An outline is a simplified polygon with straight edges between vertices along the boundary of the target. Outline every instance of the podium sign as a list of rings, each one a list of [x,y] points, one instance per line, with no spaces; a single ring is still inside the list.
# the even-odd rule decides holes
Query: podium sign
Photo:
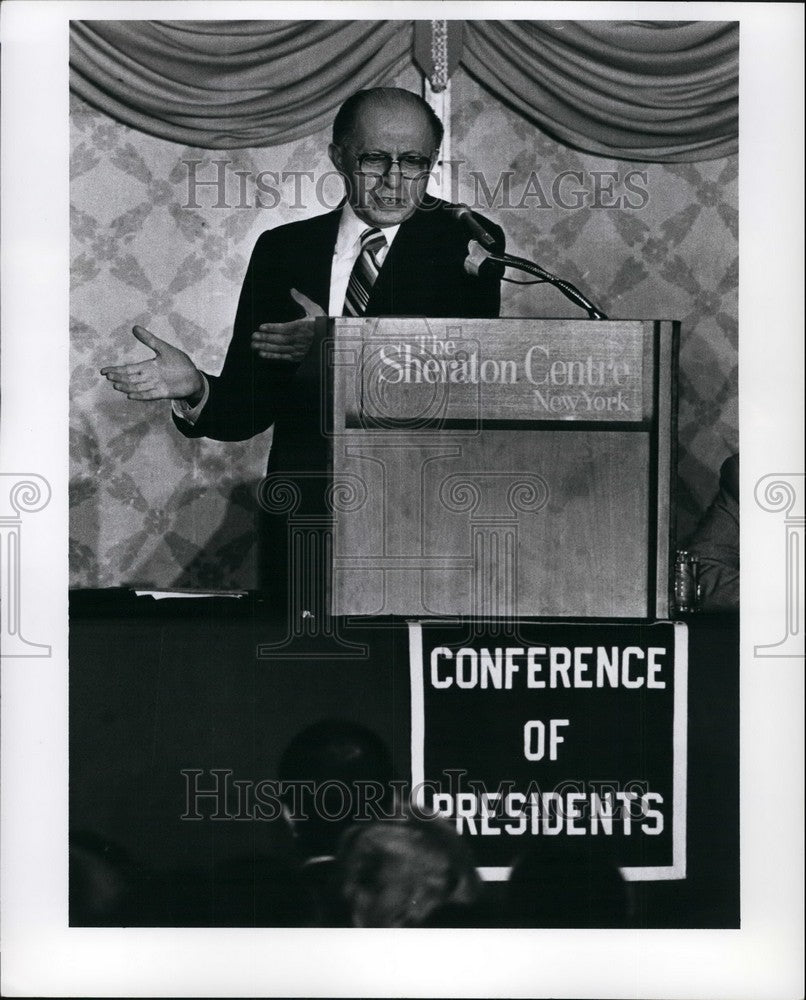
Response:
[[[335,319],[327,364],[332,371],[333,553],[331,611],[340,615],[657,618],[668,614],[675,324],[666,322],[502,319],[498,320]]]
[[[427,419],[468,421],[473,424],[511,420],[529,422],[562,419],[615,422],[644,420],[651,411],[651,399],[643,378],[643,331],[636,323],[584,324],[565,320],[543,325],[537,337],[533,322],[503,321],[499,331],[487,320],[463,320],[461,325],[426,334],[410,332],[417,327],[408,320],[398,336],[370,320],[364,322],[360,407],[362,419],[390,427],[403,420],[410,426]]]
[[[687,630],[685,625],[515,623],[474,629],[454,621],[410,624],[412,790],[419,807],[441,814],[470,842],[484,878],[505,879],[513,859],[544,838],[594,838],[598,847],[605,843],[626,878],[634,880],[678,879],[686,875]]]

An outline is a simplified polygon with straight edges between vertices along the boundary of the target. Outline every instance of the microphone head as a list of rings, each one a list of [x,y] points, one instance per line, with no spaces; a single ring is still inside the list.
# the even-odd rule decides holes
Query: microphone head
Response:
[[[470,207],[463,203],[456,203],[454,204],[448,204],[448,212],[457,220],[462,220],[468,216],[472,218]]]
[[[472,211],[467,205],[460,203],[449,206],[449,211],[453,218],[462,223],[472,238],[481,244],[491,249],[495,247],[496,243],[495,239],[474,216]]]
[[[481,268],[489,259],[489,253],[475,240],[470,240],[468,244],[468,254],[464,262],[464,268],[465,272],[474,277],[478,277]]]

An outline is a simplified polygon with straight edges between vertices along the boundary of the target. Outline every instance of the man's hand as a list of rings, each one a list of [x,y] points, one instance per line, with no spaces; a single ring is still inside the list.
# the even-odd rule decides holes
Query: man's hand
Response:
[[[314,317],[326,315],[323,309],[295,289],[291,289],[290,294],[304,309],[305,317],[291,322],[262,324],[251,336],[251,347],[259,357],[266,360],[296,362],[301,361],[306,355],[313,339],[315,330]]]
[[[127,394],[127,398],[132,400],[185,399],[192,407],[200,401],[204,392],[204,381],[200,372],[186,353],[155,336],[143,327],[135,326],[132,334],[155,353],[154,358],[128,364],[103,368],[100,373],[113,383],[113,389]]]

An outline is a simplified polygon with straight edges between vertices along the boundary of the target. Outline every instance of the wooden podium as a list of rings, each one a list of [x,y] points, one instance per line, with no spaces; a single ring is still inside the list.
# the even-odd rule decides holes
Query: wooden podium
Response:
[[[635,618],[668,618],[673,554],[672,527],[678,324],[670,321],[493,319],[343,318],[328,321],[328,335],[321,342],[323,370],[329,373],[325,395],[332,475],[327,494],[332,520],[329,603],[332,615]]]

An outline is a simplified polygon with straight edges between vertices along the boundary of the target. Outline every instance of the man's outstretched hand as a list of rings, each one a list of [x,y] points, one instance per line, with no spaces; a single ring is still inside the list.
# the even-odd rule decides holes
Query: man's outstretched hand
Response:
[[[283,323],[263,323],[251,336],[251,347],[259,357],[265,360],[296,362],[301,361],[306,355],[313,340],[315,328],[314,317],[326,315],[322,308],[295,289],[290,289],[291,297],[304,309],[305,316],[301,319]]]
[[[134,326],[133,333],[134,337],[152,350],[156,357],[128,364],[103,368],[100,373],[108,379],[116,390],[125,393],[129,399],[146,401],[164,399],[178,400],[185,399],[192,406],[200,401],[204,392],[204,380],[200,372],[187,354],[151,333],[142,326]]]

